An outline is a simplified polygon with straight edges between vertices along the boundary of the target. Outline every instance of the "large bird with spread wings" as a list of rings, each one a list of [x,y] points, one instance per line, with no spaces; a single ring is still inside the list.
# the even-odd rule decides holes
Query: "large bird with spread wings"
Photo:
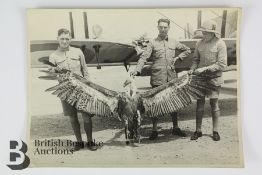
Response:
[[[125,123],[125,135],[127,140],[132,139],[139,140],[140,134],[141,115],[145,115],[149,117],[159,117],[179,110],[191,104],[193,100],[203,96],[206,90],[212,88],[203,78],[199,76],[186,74],[180,77],[160,86],[144,92],[137,92],[133,80],[129,79],[123,84],[129,90],[125,92],[118,92],[111,90],[105,88],[69,71],[63,70],[58,73],[59,84],[46,90],[54,92],[52,94],[57,95],[60,99],[65,101],[79,110],[102,117],[117,117]]]

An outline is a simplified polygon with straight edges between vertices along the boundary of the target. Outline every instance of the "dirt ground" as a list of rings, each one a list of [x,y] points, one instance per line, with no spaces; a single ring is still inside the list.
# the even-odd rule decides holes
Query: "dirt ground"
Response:
[[[238,129],[238,123],[240,119],[237,113],[237,92],[236,71],[226,73],[225,84],[222,89],[220,104],[221,111],[220,124],[220,131],[221,141],[215,142],[211,139],[212,129],[212,123],[210,115],[210,109],[208,99],[206,102],[202,130],[204,135],[196,141],[190,141],[190,135],[194,132],[195,126],[195,112],[196,104],[194,103],[179,112],[179,126],[187,133],[187,137],[183,138],[171,135],[172,127],[171,116],[165,116],[159,119],[159,137],[156,141],[151,141],[147,138],[150,134],[152,125],[149,118],[144,118],[142,122],[141,144],[125,145],[123,125],[117,119],[93,117],[93,137],[98,142],[103,142],[103,146],[94,152],[84,149],[69,155],[60,155],[56,154],[50,155],[38,154],[34,151],[38,148],[34,146],[35,140],[60,140],[64,141],[69,140],[75,140],[71,126],[68,118],[64,117],[60,111],[60,108],[50,110],[57,112],[54,114],[49,114],[39,115],[41,111],[45,111],[48,109],[36,109],[31,118],[30,139],[32,145],[29,148],[31,162],[31,166],[43,167],[48,166],[93,167],[164,167],[162,166],[172,167],[243,167],[242,149]],[[83,129],[81,116],[80,121],[82,129],[82,138],[86,138]],[[71,149],[63,146],[58,149]],[[139,85],[144,87],[143,82],[138,82]],[[45,146],[40,148],[47,149],[52,147]],[[101,82],[100,84],[107,84],[107,82]]]

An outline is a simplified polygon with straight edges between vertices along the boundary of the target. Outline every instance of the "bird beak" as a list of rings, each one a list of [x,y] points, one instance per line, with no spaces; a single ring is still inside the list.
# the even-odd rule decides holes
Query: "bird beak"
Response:
[[[131,81],[130,80],[126,80],[123,85],[123,87],[125,87],[130,84],[131,84]]]

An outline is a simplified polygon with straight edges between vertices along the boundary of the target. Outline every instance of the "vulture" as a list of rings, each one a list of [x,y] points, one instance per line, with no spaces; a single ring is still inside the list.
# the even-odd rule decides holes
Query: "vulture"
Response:
[[[131,139],[140,143],[140,134],[141,118],[142,116],[155,117],[163,116],[179,110],[191,104],[193,100],[197,99],[204,95],[206,90],[212,88],[212,85],[208,84],[204,77],[195,75],[190,75],[186,74],[160,86],[144,92],[137,92],[137,90],[133,80],[130,78],[125,81],[123,86],[127,88],[128,90],[124,92],[118,92],[105,88],[86,79],[79,75],[67,70],[60,70],[57,75],[59,82],[58,84],[46,90],[47,91],[52,91],[52,94],[57,95],[60,99],[65,101],[79,110],[102,117],[115,117],[125,123],[125,133],[126,143],[128,144]]]

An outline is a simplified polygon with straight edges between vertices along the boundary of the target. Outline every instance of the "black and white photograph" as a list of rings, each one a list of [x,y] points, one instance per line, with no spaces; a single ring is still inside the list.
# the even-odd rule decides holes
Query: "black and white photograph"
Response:
[[[27,135],[28,154],[30,158],[30,167],[214,167],[239,168],[244,166],[242,139],[242,128],[240,108],[240,66],[239,61],[241,8],[199,8],[105,9],[36,9],[27,9],[27,34],[28,40],[27,50],[28,54],[27,67],[28,116]]]

